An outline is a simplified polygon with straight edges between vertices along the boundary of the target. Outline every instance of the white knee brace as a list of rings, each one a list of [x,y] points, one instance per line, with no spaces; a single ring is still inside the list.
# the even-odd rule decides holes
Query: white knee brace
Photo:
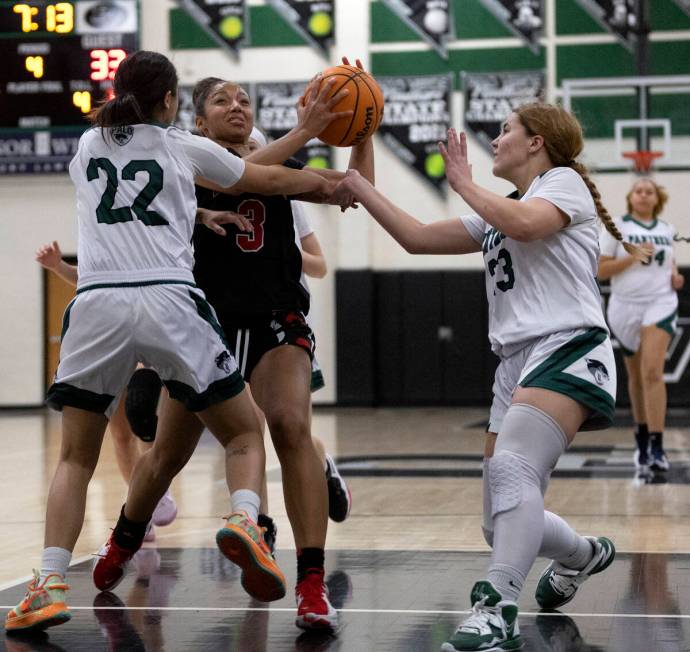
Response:
[[[567,438],[558,424],[548,415],[535,407],[524,404],[514,404],[509,409],[503,421],[497,438],[494,455],[484,469],[489,475],[488,487],[491,495],[491,518],[502,512],[514,510],[523,499],[525,485],[536,486],[543,496],[550,476],[560,456],[567,446]],[[485,538],[487,528],[485,515]]]

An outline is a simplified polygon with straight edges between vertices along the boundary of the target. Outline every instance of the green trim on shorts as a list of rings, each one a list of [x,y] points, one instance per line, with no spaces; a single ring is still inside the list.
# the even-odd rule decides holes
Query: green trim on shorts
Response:
[[[523,387],[537,387],[557,392],[567,396],[591,409],[592,413],[579,430],[594,430],[606,428],[612,425],[615,409],[615,401],[609,394],[595,385],[563,371],[567,367],[583,357],[607,339],[608,335],[602,328],[591,328],[564,344],[526,376],[519,384]]]
[[[226,348],[231,349],[226,339],[225,333],[215,316],[215,314],[210,304],[203,298],[190,291],[189,294],[196,306],[199,316],[207,322],[219,336]]]
[[[54,383],[49,389],[46,396],[46,402],[49,407],[58,411],[62,410],[64,406],[72,407],[95,413],[104,414],[115,397],[107,394],[99,394],[64,383]]]
[[[66,333],[69,327],[70,319],[70,312],[76,300],[76,297],[74,297],[67,306],[63,315],[62,321],[62,325],[60,339],[63,340]]]
[[[678,315],[678,311],[676,310],[665,318],[656,323],[655,326],[667,332],[673,337],[675,333],[675,328],[674,330],[672,323],[676,320]]]
[[[163,382],[169,391],[170,397],[183,403],[188,410],[192,412],[202,411],[213,405],[234,397],[244,389],[245,383],[239,371],[235,371],[230,376],[211,383],[205,391],[198,393],[190,386],[182,382],[173,380],[164,380]]]
[[[322,371],[319,369],[312,371],[311,378],[311,383],[310,388],[311,394],[325,387],[325,380]]]
[[[96,289],[109,288],[135,287],[139,287],[155,285],[169,284],[174,285],[178,284],[185,285],[196,288],[197,287],[195,283],[188,281],[165,279],[154,280],[137,282],[125,282],[99,283],[83,287],[77,290],[77,294],[87,291]]]

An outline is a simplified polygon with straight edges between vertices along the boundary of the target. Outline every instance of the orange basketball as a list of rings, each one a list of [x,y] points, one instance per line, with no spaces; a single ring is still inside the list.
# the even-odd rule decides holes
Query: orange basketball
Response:
[[[332,110],[336,112],[352,110],[353,114],[349,117],[336,119],[318,136],[320,140],[331,145],[343,147],[348,147],[360,144],[374,133],[380,125],[383,115],[384,100],[382,91],[372,76],[366,72],[353,66],[345,65],[339,65],[323,71],[321,85],[333,77],[338,78],[329,95],[331,97],[343,89],[349,89],[349,94],[337,103]]]

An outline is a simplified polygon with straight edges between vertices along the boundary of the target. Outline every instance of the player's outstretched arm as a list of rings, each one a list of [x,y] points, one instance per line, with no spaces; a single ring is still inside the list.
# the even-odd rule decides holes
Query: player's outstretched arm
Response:
[[[323,87],[319,89],[321,78],[319,74],[308,85],[297,106],[298,118],[298,124],[288,133],[265,146],[257,149],[245,157],[246,161],[261,165],[268,165],[279,164],[293,155],[310,140],[316,137],[335,119],[352,116],[352,111],[334,112],[333,107],[350,92],[345,88],[329,99],[328,96],[337,80],[334,78],[327,80]]]
[[[620,258],[602,255],[599,260],[597,278],[602,281],[607,280],[625,271],[634,265],[641,262],[633,256],[627,255]],[[654,247],[649,243],[643,243],[639,247],[650,256],[654,254]]]
[[[341,192],[349,198],[354,196],[355,201],[360,202],[381,226],[408,252],[414,254],[463,254],[481,251],[481,246],[470,234],[460,219],[451,219],[425,224],[416,219],[394,204],[372,186],[373,185],[355,170],[349,170],[344,180],[339,184],[334,193],[334,200],[338,201]]]
[[[71,265],[62,260],[62,254],[59,245],[57,241],[53,241],[52,243],[41,246],[36,252],[35,259],[40,265],[54,273],[70,284],[76,286],[78,279],[78,273],[77,266]]]

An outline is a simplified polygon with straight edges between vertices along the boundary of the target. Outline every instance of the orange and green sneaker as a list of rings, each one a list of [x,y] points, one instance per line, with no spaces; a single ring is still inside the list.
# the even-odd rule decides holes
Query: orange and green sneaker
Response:
[[[39,584],[40,578],[39,573],[34,569],[34,579],[29,583],[27,593],[21,603],[9,611],[6,618],[5,626],[6,632],[33,631],[41,630],[67,622],[71,619],[71,614],[65,602],[65,593],[69,588],[61,575],[55,573],[47,576],[43,582]]]
[[[247,514],[241,511],[229,515],[226,519],[226,525],[217,532],[216,541],[219,548],[226,557],[242,569],[241,582],[243,587],[249,595],[263,602],[275,601],[285,596],[286,592],[286,585],[285,578],[264,540],[264,529],[251,520]]]

